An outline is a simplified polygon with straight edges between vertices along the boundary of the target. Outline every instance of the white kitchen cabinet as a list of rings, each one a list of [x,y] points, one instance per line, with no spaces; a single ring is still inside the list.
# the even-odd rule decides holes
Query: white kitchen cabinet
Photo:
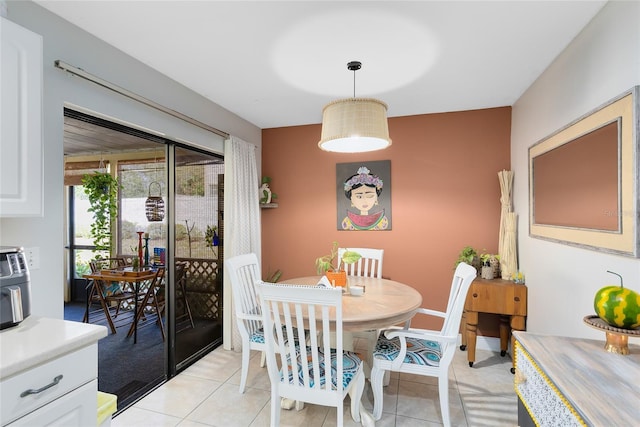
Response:
[[[97,417],[97,379],[74,390],[19,419],[9,424],[8,427],[58,426],[63,427],[83,427],[95,425]]]
[[[41,36],[22,27],[5,18],[0,17],[0,207],[0,217],[43,216],[43,145],[42,122],[43,66],[43,41]]]
[[[107,335],[106,327],[62,320],[30,317],[16,327],[0,332],[0,416],[0,425],[13,427],[22,426],[49,426],[82,427],[96,424],[97,412],[97,340]]]

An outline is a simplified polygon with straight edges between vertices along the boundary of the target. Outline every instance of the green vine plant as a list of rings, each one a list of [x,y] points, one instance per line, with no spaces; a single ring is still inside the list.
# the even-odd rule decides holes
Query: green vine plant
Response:
[[[117,179],[108,173],[95,172],[94,174],[85,174],[82,180],[85,193],[88,197],[90,204],[88,211],[93,213],[94,222],[91,225],[91,234],[95,248],[93,253],[100,252],[106,252],[110,254],[113,244],[111,229],[112,224],[114,224],[117,217],[117,197],[120,186]],[[98,253],[95,258],[99,258]]]
[[[324,274],[328,271],[337,272],[340,266],[340,261],[334,266],[334,260],[336,260],[338,255],[338,241],[333,241],[330,254],[315,259],[315,264],[318,274]],[[361,257],[361,255],[355,251],[345,250],[342,256],[341,261],[346,264],[351,264],[357,262]]]

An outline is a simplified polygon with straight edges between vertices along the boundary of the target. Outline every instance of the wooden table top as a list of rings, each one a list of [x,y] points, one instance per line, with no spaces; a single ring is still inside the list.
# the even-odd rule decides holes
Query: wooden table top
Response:
[[[139,282],[153,279],[156,275],[158,271],[146,270],[136,272],[125,270],[103,270],[99,272],[83,275],[83,278],[97,280],[112,281],[135,282]]]
[[[343,320],[343,330],[353,332],[385,328],[405,321],[411,318],[422,303],[422,296],[417,290],[405,284],[387,279],[348,276],[349,286],[365,286],[365,293],[361,296],[353,296],[345,292],[342,300]],[[316,285],[322,276],[308,276],[284,280],[278,283],[305,285]]]

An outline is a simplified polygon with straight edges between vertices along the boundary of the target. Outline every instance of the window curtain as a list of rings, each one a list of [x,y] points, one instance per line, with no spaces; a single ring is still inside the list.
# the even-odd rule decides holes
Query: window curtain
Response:
[[[224,253],[226,258],[253,252],[261,260],[261,227],[258,192],[259,184],[255,150],[255,146],[231,135],[225,142],[224,152],[225,156],[224,223]],[[225,349],[233,349],[241,352],[241,338],[238,331],[235,313],[233,306],[231,285],[225,272],[224,279],[224,334],[223,345]]]

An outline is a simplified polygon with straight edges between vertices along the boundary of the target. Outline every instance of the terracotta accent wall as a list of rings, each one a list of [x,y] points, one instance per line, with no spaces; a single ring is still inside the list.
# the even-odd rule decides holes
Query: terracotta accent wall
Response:
[[[315,275],[314,258],[328,253],[334,240],[344,247],[369,247],[385,249],[383,269],[385,277],[411,285],[423,295],[423,306],[441,310],[445,309],[455,261],[461,249],[468,245],[497,254],[500,210],[498,171],[510,168],[510,147],[511,107],[389,118],[389,131],[394,144],[386,150],[359,154],[340,154],[324,152],[317,147],[321,129],[320,124],[263,130],[262,173],[272,178],[271,190],[278,194],[278,209],[262,209],[262,256],[263,276],[280,268],[285,278]],[[336,229],[336,163],[391,160],[392,231],[340,231]],[[436,327],[427,323],[422,327]]]

